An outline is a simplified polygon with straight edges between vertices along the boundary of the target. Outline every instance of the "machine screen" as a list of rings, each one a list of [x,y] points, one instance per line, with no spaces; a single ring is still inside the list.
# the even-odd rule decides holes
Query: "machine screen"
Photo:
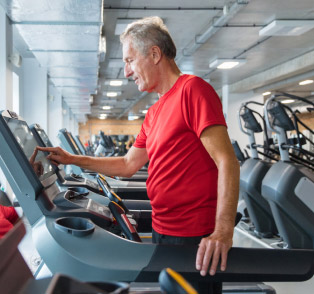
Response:
[[[34,158],[34,152],[36,148],[37,143],[32,133],[27,125],[25,121],[22,121],[17,119],[13,119],[8,117],[4,117],[10,129],[23,151],[33,168],[40,181],[44,180],[50,176],[54,173],[53,167],[43,152],[39,151]]]
[[[78,148],[76,143],[72,137],[72,136],[69,132],[65,132],[65,137],[66,135],[71,142],[77,153],[77,154],[81,154],[80,150],[78,149],[80,148]]]
[[[39,128],[36,128],[37,132],[44,143],[47,147],[53,147],[45,131]]]

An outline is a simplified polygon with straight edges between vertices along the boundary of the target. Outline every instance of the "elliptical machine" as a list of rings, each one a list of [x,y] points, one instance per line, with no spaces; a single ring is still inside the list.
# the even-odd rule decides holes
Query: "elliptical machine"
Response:
[[[255,137],[255,133],[264,132],[260,124],[254,115],[254,113],[260,115],[259,113],[248,107],[248,105],[253,104],[261,106],[264,104],[252,101],[250,101],[241,105],[238,115],[240,130],[249,137],[251,157],[246,159],[241,166],[240,175],[240,191],[246,204],[249,216],[255,228],[254,233],[259,237],[266,238],[270,238],[278,234],[278,231],[268,202],[262,197],[261,188],[262,181],[272,164],[270,161],[260,159],[258,156],[259,151],[256,149],[259,147],[264,147],[264,146],[256,144]],[[268,138],[265,126],[264,127],[264,131],[266,139],[266,143],[268,146]],[[242,124],[241,118],[244,122],[244,128]],[[260,116],[264,121],[263,117]]]
[[[265,118],[268,129],[277,134],[280,155],[281,159],[271,167],[262,182],[262,195],[269,203],[280,235],[287,244],[288,248],[314,248],[314,203],[313,199],[314,183],[314,173],[311,167],[311,162],[308,162],[306,166],[302,164],[303,158],[300,163],[292,162],[289,155],[289,148],[301,150],[301,146],[292,145],[288,143],[286,132],[292,130],[298,130],[296,119],[294,124],[285,110],[293,111],[288,107],[275,100],[282,94],[270,98],[266,103],[264,109]],[[292,97],[307,103],[313,106],[314,104],[306,99],[295,96]],[[302,153],[309,153],[304,151]]]

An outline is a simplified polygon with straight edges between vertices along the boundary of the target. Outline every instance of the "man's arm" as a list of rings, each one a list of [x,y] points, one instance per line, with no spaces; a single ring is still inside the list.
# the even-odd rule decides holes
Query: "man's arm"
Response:
[[[132,146],[126,155],[122,157],[95,157],[76,155],[71,154],[59,147],[37,147],[37,149],[43,151],[50,152],[47,158],[54,164],[71,164],[100,173],[111,176],[119,176],[130,177],[144,165],[148,162],[148,157],[147,152],[145,148],[137,148]]]
[[[214,275],[219,261],[221,259],[221,270],[225,271],[227,263],[227,255],[229,250],[232,246],[233,233],[234,229],[239,190],[239,177],[240,171],[239,166],[225,126],[215,125],[207,128],[203,131],[200,138],[202,143],[214,161],[218,169],[218,192],[215,230],[210,236],[202,239],[197,254],[196,263],[196,267],[201,273],[204,277],[209,270],[210,275]]]

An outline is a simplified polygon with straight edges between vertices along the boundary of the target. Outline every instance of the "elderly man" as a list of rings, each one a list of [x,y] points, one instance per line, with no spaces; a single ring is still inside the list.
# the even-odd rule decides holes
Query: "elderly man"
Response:
[[[59,148],[48,148],[50,160],[57,164],[73,164],[108,175],[121,176],[131,176],[150,160],[147,188],[152,207],[153,242],[171,244],[199,244],[196,260],[196,267],[204,277],[208,271],[211,276],[215,274],[219,260],[221,261],[221,271],[225,270],[227,263],[227,254],[232,245],[233,233],[238,197],[239,175],[239,166],[229,139],[220,101],[218,96],[210,85],[198,77],[181,73],[174,60],[176,53],[176,47],[167,29],[159,17],[149,17],[130,24],[120,38],[123,46],[124,73],[127,78],[132,78],[140,91],[157,92],[160,98],[148,111],[140,132],[128,153],[123,157],[97,158],[72,155]]]

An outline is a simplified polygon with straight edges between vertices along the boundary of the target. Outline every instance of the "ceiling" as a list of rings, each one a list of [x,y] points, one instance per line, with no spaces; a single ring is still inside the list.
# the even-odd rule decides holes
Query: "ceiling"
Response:
[[[231,93],[244,93],[250,91],[257,93],[283,91],[304,97],[312,97],[314,93],[314,83],[304,86],[299,86],[299,82],[306,79],[314,79],[314,9],[313,0],[255,0],[247,1],[177,0],[173,1],[115,0],[0,0],[13,24],[14,30],[14,46],[23,57],[35,56],[42,66],[46,66],[51,83],[59,88],[66,102],[80,122],[90,118],[96,118],[105,113],[110,118],[120,119],[135,116],[145,117],[144,111],[157,101],[157,94],[140,93],[131,79],[124,85],[115,88],[106,84],[111,79],[124,79],[121,44],[115,31],[120,23],[124,24],[143,17],[156,15],[161,17],[167,26],[177,46],[177,62],[182,72],[194,74],[208,80],[218,92],[227,84]],[[275,20],[307,21],[310,30],[302,34],[293,36],[260,35],[260,30],[271,24]],[[234,69],[224,70],[209,67],[209,63],[218,58],[246,60],[244,64]],[[108,98],[106,92],[118,91],[119,96]],[[106,110],[102,107],[110,105],[111,109]]]

